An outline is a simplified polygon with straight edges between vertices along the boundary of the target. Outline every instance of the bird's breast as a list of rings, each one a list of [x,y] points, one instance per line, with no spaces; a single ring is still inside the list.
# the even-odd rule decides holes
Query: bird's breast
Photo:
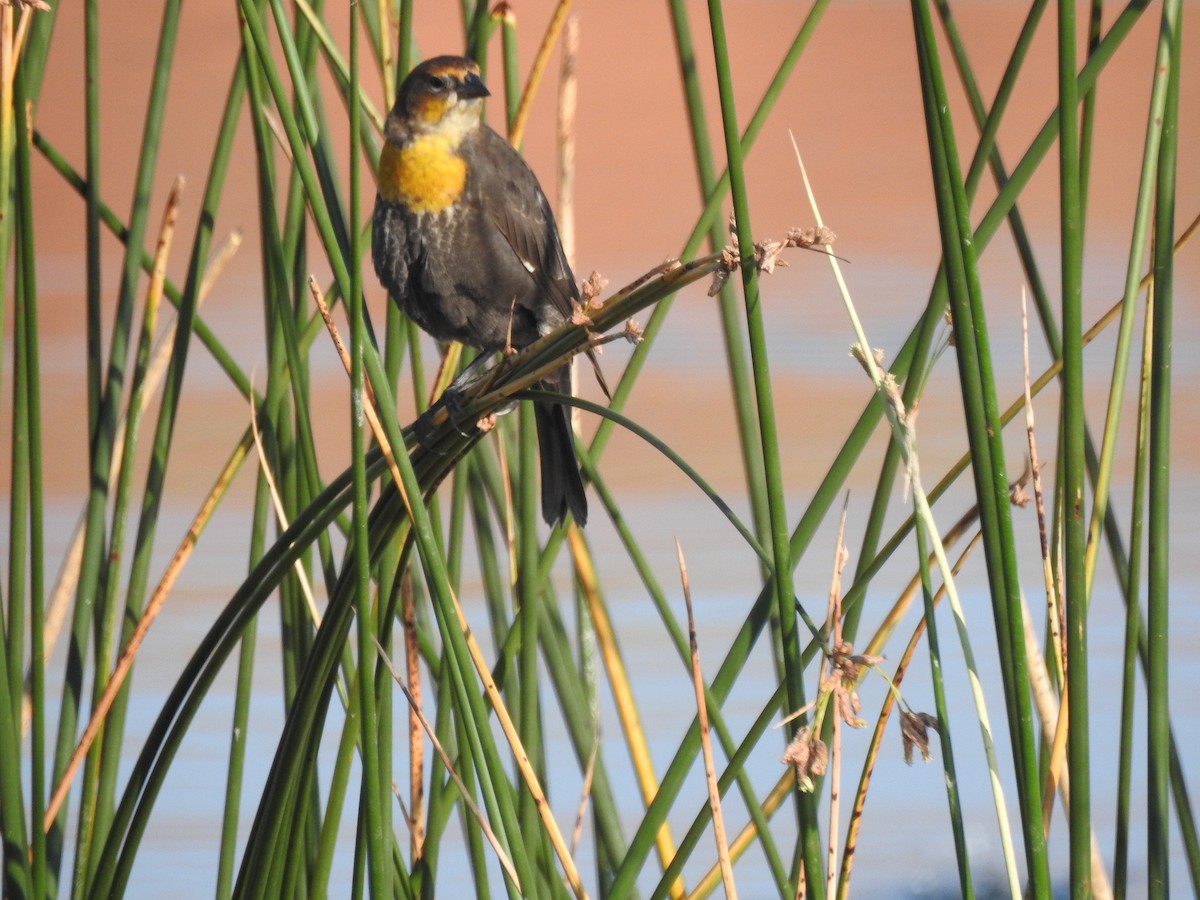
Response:
[[[378,188],[380,195],[387,201],[405,206],[415,213],[436,213],[444,211],[458,200],[465,186],[467,174],[467,163],[460,157],[454,144],[446,137],[434,134],[420,136],[402,146],[385,142],[380,158]]]

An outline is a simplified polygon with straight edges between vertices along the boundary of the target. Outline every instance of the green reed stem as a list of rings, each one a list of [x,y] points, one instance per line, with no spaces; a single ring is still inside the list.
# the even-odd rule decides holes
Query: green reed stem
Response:
[[[47,866],[45,833],[41,826],[46,800],[44,658],[42,639],[44,628],[44,532],[38,315],[29,126],[25,113],[28,93],[25,73],[19,69],[14,79],[14,114],[16,126],[14,147],[16,202],[19,226],[16,233],[17,259],[15,285],[19,299],[15,305],[13,344],[19,359],[14,372],[14,444],[18,425],[23,427],[24,460],[19,462],[14,446],[14,489],[21,479],[25,498],[13,515],[28,516],[28,530],[15,545],[21,555],[28,554],[28,591],[33,714],[28,825],[24,820],[23,789],[12,783],[5,788],[4,805],[15,799],[18,808],[0,818],[6,828],[13,818],[21,821],[13,836],[21,841],[15,848],[5,840],[5,886],[15,886],[22,879],[35,895],[46,891],[52,875]],[[21,652],[23,616],[9,623],[16,664],[0,659],[0,663],[18,674],[0,695],[16,719],[22,708]],[[0,753],[19,760],[19,731],[15,728],[4,735],[18,739],[8,746],[0,746]],[[10,596],[10,608],[19,608],[26,599],[23,576]],[[13,870],[12,855],[21,855],[21,878],[8,879]],[[28,835],[32,835],[33,865],[25,861]]]
[[[732,287],[727,281],[721,288],[719,302],[727,367],[730,377],[745,477],[756,535],[764,543],[769,530],[761,440],[753,397],[753,388]],[[713,193],[717,179],[696,60],[686,8],[682,0],[671,0],[670,6],[675,45],[688,113],[693,152],[702,199]],[[714,218],[708,236],[711,251],[719,251],[726,241],[726,232]]]
[[[248,622],[240,642],[233,713],[230,725],[230,740],[229,761],[226,773],[225,801],[223,813],[215,895],[220,900],[231,898],[244,781],[246,754],[250,724],[249,717],[256,653],[257,617]],[[251,569],[261,560],[266,544],[267,519],[271,502],[265,475],[260,471],[257,479],[248,558]]]
[[[135,361],[121,457],[113,499],[113,513],[108,546],[109,558],[120,559],[126,555],[126,536],[145,392],[146,378],[157,318],[157,304],[148,292],[142,315],[142,328]],[[96,864],[95,854],[100,850],[111,812],[111,795],[102,796],[100,778],[105,748],[109,749],[110,770],[115,776],[115,761],[119,756],[122,717],[119,711],[116,720],[110,716],[101,739],[94,743],[89,753],[84,770],[80,798],[80,823],[76,854],[74,895],[80,897]],[[117,622],[120,579],[116,571],[109,571],[103,579],[95,613],[97,629],[92,707],[97,707],[108,683],[113,664],[114,640]]]
[[[108,370],[96,429],[90,435],[90,482],[85,539],[70,638],[70,659],[64,683],[52,780],[58,782],[73,751],[82,690],[83,668],[90,637],[89,618],[105,565],[105,519],[113,445],[116,437],[124,382],[127,377],[127,356],[132,314],[160,139],[171,66],[178,29],[180,5],[178,0],[170,0],[165,4],[135,180],[127,242],[107,364]],[[67,817],[59,815],[48,838],[51,855],[59,854]],[[86,835],[80,851],[86,847]]]
[[[100,243],[101,232],[100,163],[100,143],[101,133],[99,71],[99,0],[86,0],[84,7],[85,42],[84,51],[85,73],[85,225],[86,269],[85,300],[87,311],[87,375],[89,436],[97,433],[102,402],[101,307],[101,266]]]
[[[368,552],[368,493],[362,408],[368,401],[365,392],[363,359],[367,337],[363,316],[361,231],[356,225],[361,219],[361,162],[359,152],[360,105],[350,103],[349,189],[349,209],[351,249],[349,308],[352,332],[351,353],[351,449],[354,492],[352,540],[356,587],[354,592],[358,629],[360,747],[363,770],[362,802],[372,895],[385,897],[392,893],[391,836],[391,765],[380,757],[379,704],[372,675],[376,668],[376,622],[372,609],[371,567]],[[357,5],[350,6],[350,96],[358,95],[359,65],[359,30]]]
[[[931,679],[938,733],[946,784],[946,794],[961,896],[966,900],[971,900],[975,895],[971,876],[970,861],[965,833],[951,734],[951,721],[946,703],[942,661],[935,610],[935,603],[929,563],[928,538],[925,522],[918,517],[916,524],[916,544],[924,608],[924,618],[931,672]]]
[[[1063,353],[1062,398],[1063,420],[1060,456],[1065,508],[1063,517],[1067,671],[1068,711],[1070,726],[1067,755],[1071,777],[1069,844],[1071,894],[1078,899],[1090,895],[1090,851],[1091,821],[1088,716],[1087,598],[1086,591],[1084,491],[1085,493],[1082,319],[1082,239],[1078,131],[1078,88],[1076,78],[1075,3],[1059,2],[1058,42],[1059,78],[1059,152]]]
[[[590,481],[617,530],[624,551],[635,567],[685,671],[690,673],[690,653],[687,636],[671,610],[666,596],[654,575],[651,567],[619,510],[616,500],[591,460],[581,453],[581,459]],[[788,876],[781,860],[773,837],[766,826],[766,818],[746,771],[732,762],[739,749],[725,720],[719,699],[706,684],[705,691],[711,726],[718,736],[722,750],[731,761],[725,771],[737,780],[743,803],[759,829],[758,836],[771,873],[781,894],[788,892]],[[693,827],[677,848],[670,870],[677,876],[697,845],[704,828]],[[683,460],[672,460],[722,509],[724,503]],[[730,511],[731,522],[745,539],[753,540],[749,533]],[[658,440],[630,422],[630,429],[653,444]],[[706,805],[699,815],[705,822],[711,821],[711,809]],[[769,567],[765,551],[757,547],[761,566]],[[759,735],[754,735],[754,740],[744,739],[742,746],[747,752],[756,742]],[[665,875],[659,886],[669,886],[676,880]],[[723,794],[729,780],[723,776],[721,780]],[[670,456],[674,453],[667,448],[663,454]]]
[[[925,3],[912,3],[932,168],[960,379],[978,501],[1008,716],[1009,732],[1016,769],[1028,871],[1036,890],[1048,890],[1049,880],[1041,820],[1041,796],[1035,752],[1016,567],[1001,430],[992,374],[986,324],[983,312],[968,209],[929,12]]]
[[[741,150],[743,157],[747,156],[768,118],[818,24],[823,6],[818,3],[805,18],[753,114],[741,138]],[[656,305],[645,326],[642,340],[634,350],[613,393],[612,408],[619,410],[623,408],[665,322],[673,301],[669,299]],[[679,258],[686,260],[694,256],[720,216],[724,199],[729,189],[728,173],[724,172],[707,197],[705,207],[684,244]],[[590,444],[590,452],[599,459],[612,434],[612,427],[602,422]]]
[[[1152,289],[1148,294],[1144,320],[1136,437],[1135,459],[1130,510],[1129,554],[1125,588],[1126,614],[1122,674],[1121,715],[1117,763],[1115,841],[1112,883],[1114,896],[1123,900],[1127,893],[1131,803],[1130,790],[1132,779],[1135,707],[1138,669],[1138,647],[1143,625],[1140,613],[1140,600],[1147,483],[1150,411],[1150,388],[1152,375],[1153,321],[1154,294]]]
[[[741,269],[750,353],[762,445],[772,543],[773,579],[789,705],[797,711],[806,705],[798,631],[793,601],[794,593],[787,516],[774,404],[766,345],[765,327],[760,302],[757,269],[753,263],[754,247],[737,120],[721,0],[709,0],[709,16],[717,74],[731,190],[736,221],[738,250],[743,262]],[[815,812],[815,798],[807,794],[798,794],[796,799],[807,882],[816,900],[822,900],[824,893],[823,866]]]
[[[371,350],[365,311],[355,316],[353,310],[361,301],[362,275],[356,271],[361,246],[357,180],[363,155],[370,159],[375,138],[363,115],[367,107],[356,106],[350,180],[354,197],[345,198],[326,119],[327,106],[315,83],[319,8],[313,17],[288,22],[283,4],[273,4],[274,23],[282,36],[267,35],[260,22],[257,33],[247,35],[248,56],[266,72],[251,114],[257,130],[265,123],[260,110],[272,104],[278,109],[287,146],[295,160],[278,179],[267,160],[281,158],[272,136],[258,144],[264,170],[259,182],[265,212],[262,219],[264,286],[272,376],[268,380],[266,409],[262,417],[267,456],[279,477],[285,505],[295,522],[308,522],[308,529],[290,530],[283,539],[305,543],[277,551],[313,569],[312,545],[318,545],[330,604],[328,628],[317,635],[298,613],[296,575],[269,551],[250,576],[261,583],[242,586],[233,603],[237,610],[226,615],[188,671],[168,703],[131,778],[130,787],[115,815],[113,832],[100,856],[93,897],[122,892],[157,789],[198,702],[205,682],[237,644],[245,655],[250,649],[244,636],[268,591],[264,579],[279,588],[289,646],[285,661],[285,695],[291,706],[288,725],[280,739],[271,784],[263,794],[255,830],[247,846],[239,890],[242,895],[284,893],[318,896],[328,892],[328,875],[355,749],[375,740],[378,764],[385,767],[393,755],[387,742],[389,702],[376,674],[360,692],[357,678],[350,682],[351,715],[338,754],[340,799],[335,803],[334,790],[317,786],[317,753],[323,761],[328,751],[321,748],[326,706],[340,674],[349,677],[357,673],[347,641],[357,598],[359,611],[366,616],[370,577],[363,578],[367,560],[377,575],[380,600],[378,622],[358,622],[357,662],[372,660],[375,650],[363,641],[365,628],[375,629],[386,647],[389,610],[399,592],[390,578],[406,557],[414,533],[407,512],[387,487],[375,514],[366,522],[364,500],[354,489],[378,475],[379,467],[360,445],[354,451],[361,473],[350,469],[334,493],[322,492],[311,435],[307,348],[315,331],[308,315],[304,279],[310,269],[323,266],[322,251],[329,257],[335,280],[330,297],[346,297],[362,351],[356,386],[368,378],[381,384],[380,403],[390,431],[398,434],[392,401],[406,344],[416,349],[416,331],[389,308],[386,376]],[[438,616],[440,643],[424,613],[418,629],[421,651],[435,671],[438,729],[473,793],[482,792],[489,820],[496,826],[506,847],[519,844],[513,858],[525,856],[524,864],[518,861],[522,891],[529,895],[560,894],[539,825],[530,826],[529,803],[507,769],[489,732],[489,713],[478,700],[478,679],[454,634],[461,630],[447,597],[465,581],[470,595],[473,572],[465,572],[462,558],[467,510],[475,520],[478,546],[492,537],[491,545],[479,551],[491,626],[499,650],[493,673],[508,695],[520,698],[509,707],[520,716],[521,730],[532,753],[542,726],[540,718],[551,710],[536,689],[537,647],[548,661],[553,647],[560,670],[553,679],[558,702],[579,705],[571,711],[573,748],[581,769],[595,735],[586,713],[588,701],[575,665],[548,577],[562,543],[560,534],[552,534],[542,552],[534,540],[528,498],[536,481],[527,467],[516,482],[524,534],[514,544],[523,577],[520,584],[522,621],[509,628],[507,602],[512,592],[505,583],[505,546],[496,538],[497,509],[503,509],[504,491],[495,454],[497,441],[474,453],[454,484],[444,530],[436,506],[426,514],[420,491],[429,492],[473,439],[447,439],[447,457],[435,460],[415,446],[400,465],[412,467],[404,482],[412,499],[414,520],[426,515],[425,536],[421,549],[426,578],[415,584],[419,607]],[[771,559],[779,560],[780,536],[775,524],[783,509],[781,492],[770,496],[764,489],[771,448],[762,446],[756,402],[748,393],[756,372],[736,329],[740,321],[730,293],[720,301],[727,346],[726,355],[738,409],[745,470],[752,484],[754,522],[758,539],[741,526],[747,546],[768,559],[761,567],[767,590],[744,621],[725,665],[709,692],[714,726],[730,762],[720,776],[723,789],[735,779],[743,783],[745,756],[762,741],[758,721],[741,744],[724,730],[719,715],[719,698],[745,670],[745,660],[768,615],[778,619],[786,608],[779,600],[786,593],[788,605],[795,607],[794,591],[772,577]],[[354,869],[362,892],[372,891],[386,878],[392,896],[433,895],[435,891],[439,856],[449,854],[450,841],[438,846],[447,821],[457,804],[468,849],[462,857],[464,867],[470,865],[480,896],[495,891],[495,869],[477,823],[467,815],[454,787],[448,786],[440,761],[435,761],[430,782],[429,840],[409,874],[390,828],[375,831],[370,804],[380,800],[390,810],[386,773],[378,772],[375,789],[369,788],[369,767],[365,767],[358,822],[361,837]],[[611,795],[607,799],[612,818],[603,826],[608,837],[596,840],[601,894],[632,887],[642,878],[643,838],[679,804],[679,790],[699,743],[690,728],[673,758],[660,795],[638,827],[638,834],[626,850]],[[845,458],[832,467],[794,532],[782,536],[789,553],[789,573],[827,513],[830,492],[836,493],[878,423],[879,404],[872,400],[843,447]],[[945,296],[936,289],[917,329],[909,339],[895,369],[914,374],[907,387],[918,398],[927,373],[927,361]],[[358,11],[351,11],[352,28],[366,27],[381,65],[389,67],[384,31],[388,26],[384,5],[361,9],[366,18],[355,25]],[[720,208],[724,188],[714,180],[710,158],[707,167],[696,150],[702,188],[710,192],[708,238],[721,241]],[[491,24],[487,4],[466,3],[465,19],[479,55],[484,53]],[[357,97],[360,90],[358,48],[353,46],[344,81],[335,70],[335,96]],[[856,582],[855,602],[846,604],[850,615],[858,615],[866,605],[857,603],[879,561],[894,545],[890,542],[881,554],[863,553],[861,584]],[[411,0],[401,3],[401,37],[396,62],[399,71],[406,69],[405,54],[410,52]],[[671,865],[676,873],[692,855],[691,834],[701,835],[708,814],[702,808],[692,821],[692,828]],[[796,650],[781,671],[789,676],[821,650],[817,640],[802,648]],[[876,493],[879,513],[875,543],[882,532],[886,493],[895,481],[886,464]],[[360,714],[363,693],[375,690],[376,731],[373,735]],[[418,355],[414,354],[411,370],[412,390],[422,406],[426,393]],[[89,179],[96,234],[100,220],[113,227],[100,200],[99,187]],[[751,804],[752,792],[747,785],[741,790],[763,836],[764,847],[770,846],[766,817]],[[292,84],[284,86],[268,47],[282,48]],[[345,557],[337,558],[330,545],[341,546],[339,531],[350,532],[347,512],[354,512],[353,531]],[[511,462],[520,457],[510,421],[501,424]],[[787,873],[775,854],[770,871],[782,893],[786,893]],[[769,722],[782,702],[782,689],[759,714],[762,723]],[[1171,785],[1179,792],[1183,782],[1175,777],[1179,761],[1169,752]],[[593,448],[599,457],[612,426],[605,422]],[[598,836],[601,832],[601,791],[598,779],[594,797]],[[1097,44],[1097,59],[1112,50],[1112,32]],[[739,243],[748,250],[749,216],[738,216],[746,233],[739,234]],[[693,131],[703,131],[703,111],[693,110]],[[985,127],[998,123],[1001,104],[997,100]],[[736,122],[731,103],[724,120],[728,145],[730,121]],[[603,503],[615,520],[622,514],[610,498]],[[662,615],[665,628],[674,635],[678,624],[668,615]],[[96,369],[96,415],[100,413],[100,377]],[[677,43],[684,73],[689,74],[682,43]],[[128,252],[145,259],[139,245],[131,241]],[[223,876],[225,894],[231,892],[231,869]],[[5,669],[20,673],[24,667],[10,659]],[[1054,136],[1052,131],[1044,146],[1029,155],[1044,154]],[[664,321],[668,300],[652,321]],[[1014,210],[1013,195],[997,205]],[[595,476],[596,492],[603,500],[603,482]],[[656,889],[665,891],[675,880],[665,878]],[[336,505],[310,513],[313,504]],[[441,570],[428,558],[433,554],[442,560]],[[371,676],[375,665],[362,669],[362,678]],[[196,335],[203,337],[203,323],[194,323]],[[968,174],[966,195],[972,194],[972,178]],[[747,333],[755,331],[747,310]],[[756,302],[756,295],[746,289],[746,300]],[[631,366],[627,387],[638,372]],[[1117,18],[1118,29],[1132,19]],[[431,594],[429,607],[424,605],[425,590]],[[1111,529],[1111,516],[1104,516],[1105,528]],[[506,41],[515,40],[515,33],[505,32]],[[257,867],[262,865],[268,869],[260,878]],[[792,612],[784,617],[797,627]],[[524,433],[527,459],[529,431]],[[1169,728],[1165,745],[1171,750]],[[332,56],[328,44],[321,49]],[[999,227],[997,218],[988,227]],[[504,885],[515,896],[514,886]],[[897,534],[906,534],[907,524]]]
[[[1169,606],[1171,381],[1174,268],[1174,236],[1181,52],[1181,3],[1165,3],[1160,34],[1170,48],[1169,76],[1157,173],[1154,264],[1153,366],[1150,390],[1150,426],[1148,600],[1147,745],[1148,896],[1155,899],[1169,896],[1169,837],[1170,809],[1168,801],[1170,731],[1168,669],[1169,654],[1168,639]]]

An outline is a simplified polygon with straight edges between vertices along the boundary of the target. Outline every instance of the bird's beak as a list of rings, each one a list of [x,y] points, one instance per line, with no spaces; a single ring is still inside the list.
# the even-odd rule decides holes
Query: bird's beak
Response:
[[[490,96],[490,92],[484,84],[479,75],[473,72],[468,72],[462,80],[457,92],[459,99],[470,99]]]

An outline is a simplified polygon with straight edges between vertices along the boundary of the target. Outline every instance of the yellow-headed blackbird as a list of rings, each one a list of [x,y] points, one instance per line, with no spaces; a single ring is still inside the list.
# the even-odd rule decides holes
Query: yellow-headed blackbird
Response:
[[[386,122],[373,224],[372,253],[377,276],[399,305],[423,330],[440,340],[455,340],[487,352],[527,346],[568,318],[579,291],[561,246],[553,214],[533,172],[514,148],[480,119],[483,98],[489,95],[475,63],[467,58],[444,56],[426,60],[404,79]],[[535,404],[542,479],[542,513],[547,522],[554,525],[570,511],[580,526],[586,522],[587,507],[566,406],[540,402]],[[570,369],[565,367],[541,381],[538,386],[560,393],[570,393]]]

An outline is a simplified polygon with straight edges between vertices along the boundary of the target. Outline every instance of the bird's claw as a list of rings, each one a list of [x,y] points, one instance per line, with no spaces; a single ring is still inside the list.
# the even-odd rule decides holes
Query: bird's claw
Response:
[[[448,419],[451,424],[462,437],[467,438],[472,436],[471,429],[475,427],[475,423],[471,423],[464,431],[464,407],[462,401],[462,387],[458,386],[463,376],[461,376],[444,391],[432,409],[444,408]]]

